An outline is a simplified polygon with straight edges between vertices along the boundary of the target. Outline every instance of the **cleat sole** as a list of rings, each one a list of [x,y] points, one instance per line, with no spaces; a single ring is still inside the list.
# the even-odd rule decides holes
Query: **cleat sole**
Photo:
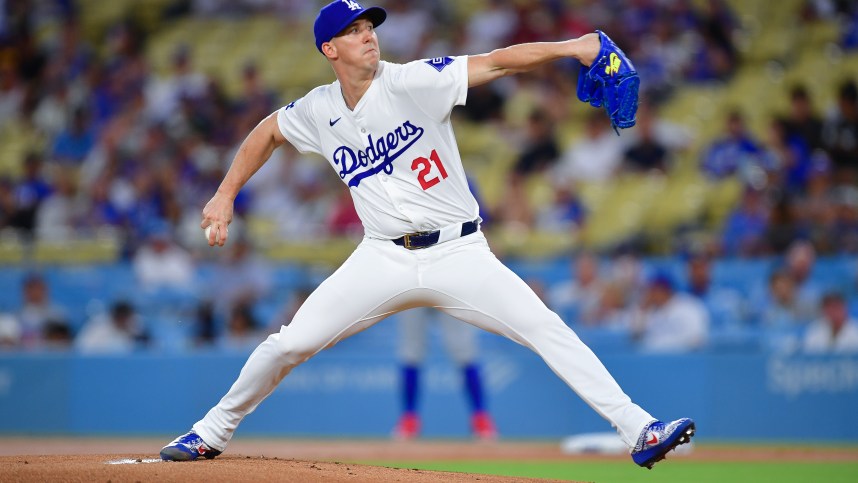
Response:
[[[161,459],[165,461],[190,461],[195,459],[192,455],[178,448],[174,447],[168,447],[162,449],[160,453]]]

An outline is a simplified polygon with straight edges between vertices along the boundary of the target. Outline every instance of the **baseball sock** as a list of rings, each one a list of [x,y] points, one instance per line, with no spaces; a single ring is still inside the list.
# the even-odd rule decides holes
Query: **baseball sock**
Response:
[[[403,400],[403,408],[406,413],[415,413],[417,408],[417,403],[419,376],[419,368],[416,366],[411,366],[407,365],[402,367],[402,378],[403,390],[402,394]]]
[[[481,377],[478,364],[473,363],[465,366],[463,368],[464,389],[471,404],[472,411],[475,413],[484,411],[484,404]]]

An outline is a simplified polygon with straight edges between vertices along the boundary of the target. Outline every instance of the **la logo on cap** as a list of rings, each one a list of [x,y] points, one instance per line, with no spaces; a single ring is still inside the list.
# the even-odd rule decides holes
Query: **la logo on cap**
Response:
[[[356,2],[357,1],[347,0],[340,0],[347,5],[349,9],[353,11],[362,9],[361,5]]]

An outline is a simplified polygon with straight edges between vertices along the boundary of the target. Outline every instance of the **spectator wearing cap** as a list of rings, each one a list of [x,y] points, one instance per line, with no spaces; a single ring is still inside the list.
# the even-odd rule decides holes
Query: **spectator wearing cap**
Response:
[[[805,332],[803,342],[803,350],[807,353],[858,353],[858,321],[848,313],[844,297],[840,294],[832,292],[825,295],[821,303],[821,317],[812,323]]]
[[[672,278],[666,272],[659,272],[649,278],[639,314],[632,321],[632,335],[638,342],[642,350],[649,352],[676,353],[687,352],[700,349],[706,344],[710,322],[710,317],[703,303],[693,295],[676,291]]]

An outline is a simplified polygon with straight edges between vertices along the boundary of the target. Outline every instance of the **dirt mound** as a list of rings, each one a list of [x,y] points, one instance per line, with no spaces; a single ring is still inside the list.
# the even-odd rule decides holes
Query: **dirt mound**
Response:
[[[170,438],[25,437],[5,436],[0,439],[0,481],[141,481],[255,481],[266,480],[312,482],[481,482],[547,481],[493,476],[378,467],[355,464],[350,461],[422,461],[455,460],[506,461],[598,461],[632,463],[627,455],[564,455],[556,442],[499,441],[491,442],[422,440],[407,442],[352,439],[320,440],[273,438],[235,438],[225,454],[215,459],[188,463],[164,463],[157,458],[158,451]],[[839,447],[814,446],[700,445],[689,454],[675,456],[687,461],[858,461],[858,448],[853,446]]]
[[[132,454],[112,455],[53,455],[0,457],[0,472],[4,481],[146,481],[169,482],[208,481],[297,481],[310,483],[367,482],[397,482],[420,483],[461,482],[501,483],[549,481],[531,479],[407,469],[399,469],[334,462],[317,462],[256,456],[224,455],[216,459],[181,463],[163,462],[148,455]]]

